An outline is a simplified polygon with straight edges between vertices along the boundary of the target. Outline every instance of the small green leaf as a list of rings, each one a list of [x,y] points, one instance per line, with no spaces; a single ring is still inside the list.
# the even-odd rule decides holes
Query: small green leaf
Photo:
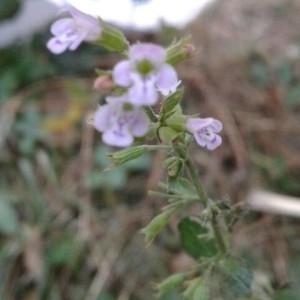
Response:
[[[181,220],[178,226],[179,229],[181,242],[182,246],[186,252],[196,259],[197,259],[203,256],[206,257],[211,257],[217,254],[217,247],[214,239],[209,236],[207,228],[203,227],[197,220],[187,217]]]
[[[107,169],[110,169],[123,164],[134,159],[139,157],[146,152],[147,152],[147,147],[145,146],[134,146],[109,154],[107,154],[113,161],[114,164],[110,167]]]
[[[208,289],[206,285],[204,280],[201,278],[197,278],[190,282],[190,283],[187,288],[183,293],[182,296],[183,294],[184,299],[189,300],[209,300],[209,296]]]
[[[195,48],[191,42],[191,38],[190,36],[186,36],[177,41],[174,41],[167,49],[167,62],[170,64],[174,65],[186,59],[191,56],[195,52]]]
[[[173,111],[175,107],[179,104],[183,96],[184,89],[182,88],[179,89],[165,98],[162,104],[161,110],[159,115],[163,116],[162,117],[162,119],[164,119],[164,115],[169,112]]]
[[[195,191],[190,181],[183,177],[179,177],[175,178],[169,178],[168,181],[168,190],[173,193],[183,195],[195,196]]]
[[[181,285],[185,279],[186,275],[182,273],[178,273],[170,276],[160,283],[156,285],[159,292],[159,295],[162,295],[167,292],[175,289]]]
[[[150,244],[156,236],[162,229],[164,227],[165,227],[168,221],[170,216],[169,213],[165,212],[163,212],[155,217],[146,227],[141,230],[142,233],[145,234],[145,240],[147,244]]]
[[[170,144],[181,134],[166,126],[160,126],[158,130],[158,136],[162,143],[166,144]]]
[[[232,257],[230,257],[220,263],[220,270],[223,274],[221,282],[223,282],[224,287],[224,291],[231,297],[235,296],[246,295],[250,293],[253,276],[252,270],[249,267],[245,262],[239,259]]]
[[[102,29],[100,37],[96,42],[96,44],[99,44],[107,49],[111,51],[122,52],[126,51],[128,49],[129,43],[128,41],[122,32],[118,29],[106,23],[102,20],[99,17],[99,22]]]
[[[163,162],[163,166],[167,169],[168,173],[168,176],[172,178],[178,178],[178,176],[182,174],[184,163],[182,159],[178,157],[170,157]]]

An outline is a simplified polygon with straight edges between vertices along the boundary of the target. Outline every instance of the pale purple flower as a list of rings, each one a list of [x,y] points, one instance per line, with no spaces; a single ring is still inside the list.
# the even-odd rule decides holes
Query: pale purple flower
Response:
[[[134,140],[134,137],[141,137],[147,133],[149,125],[149,121],[147,115],[139,108],[134,106],[129,103],[126,103],[127,99],[127,95],[123,95],[118,97],[106,97],[107,104],[99,107],[94,116],[93,123],[94,127],[99,131],[103,133],[102,138],[103,142],[109,145],[119,147],[126,147],[132,144]]]
[[[164,95],[175,91],[179,83],[176,71],[170,64],[166,63],[166,50],[162,47],[158,45],[150,43],[139,43],[134,45],[130,46],[128,54],[128,60],[124,60],[120,62],[114,67],[112,75],[115,83],[120,86],[129,88],[128,93],[128,101],[137,106],[148,105],[153,105],[158,101],[159,97],[158,90]]]
[[[221,122],[218,120],[211,118],[189,118],[186,124],[187,130],[193,134],[198,144],[203,147],[207,147],[208,150],[213,150],[219,146],[222,142],[222,138],[217,134],[221,131],[223,126]]]
[[[51,52],[55,54],[59,54],[63,52],[68,49],[73,50],[77,49],[80,44],[84,41],[93,41],[98,39],[101,32],[101,28],[99,23],[97,19],[78,10],[71,5],[66,6],[66,10],[70,13],[71,17],[63,18],[58,20],[53,23],[50,29],[52,34],[55,35],[47,42],[47,47]]]

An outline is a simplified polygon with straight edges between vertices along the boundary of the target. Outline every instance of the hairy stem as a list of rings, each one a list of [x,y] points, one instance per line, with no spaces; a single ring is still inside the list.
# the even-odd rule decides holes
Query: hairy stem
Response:
[[[227,248],[225,242],[221,233],[219,225],[217,221],[216,215],[217,214],[213,212],[212,216],[211,221],[212,226],[215,238],[219,247],[220,251],[224,254],[227,252]]]
[[[206,206],[208,203],[208,198],[203,186],[202,185],[200,179],[199,181],[198,173],[193,162],[189,156],[186,161],[186,166],[188,170],[190,177],[195,188],[200,201]]]
[[[209,200],[206,193],[204,188],[200,180],[199,179],[197,169],[196,169],[194,164],[190,157],[187,157],[186,162],[186,166],[188,170],[190,177],[195,188],[200,201],[204,204],[202,205],[208,206],[209,204]],[[217,214],[214,212],[212,213],[211,224],[213,229],[214,235],[220,250],[223,254],[227,252],[227,248],[224,240],[218,223],[216,217]]]

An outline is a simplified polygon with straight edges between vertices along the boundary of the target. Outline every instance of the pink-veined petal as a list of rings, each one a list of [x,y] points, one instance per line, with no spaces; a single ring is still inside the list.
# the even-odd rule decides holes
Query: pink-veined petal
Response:
[[[123,60],[116,64],[114,68],[113,67],[112,75],[114,82],[118,85],[126,87],[130,85],[131,83],[131,64],[129,60]]]

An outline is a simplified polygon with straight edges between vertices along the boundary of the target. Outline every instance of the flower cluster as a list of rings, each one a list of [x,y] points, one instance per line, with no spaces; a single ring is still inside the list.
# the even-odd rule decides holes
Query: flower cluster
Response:
[[[119,147],[128,147],[134,142],[134,138],[144,136],[149,131],[150,121],[142,108],[158,104],[163,97],[175,92],[180,84],[177,73],[172,64],[191,53],[191,44],[185,44],[181,47],[177,46],[168,52],[164,47],[151,43],[137,43],[129,46],[120,34],[115,30],[91,16],[85,14],[70,6],[67,9],[72,17],[59,19],[51,27],[51,31],[54,36],[49,41],[47,45],[48,49],[55,54],[59,54],[68,49],[75,50],[83,41],[92,42],[96,41],[105,47],[119,51],[126,48],[127,58],[117,63],[111,73],[98,77],[94,84],[95,89],[108,93],[112,92],[112,95],[106,97],[106,104],[98,108],[94,115],[92,124],[98,131],[102,132],[102,141],[109,145]],[[223,142],[218,134],[222,129],[222,123],[212,118],[188,118],[184,118],[184,124],[177,124],[187,132],[193,134],[198,144],[212,151]],[[114,87],[118,87],[119,94],[114,93]],[[173,60],[169,57],[173,55]]]

